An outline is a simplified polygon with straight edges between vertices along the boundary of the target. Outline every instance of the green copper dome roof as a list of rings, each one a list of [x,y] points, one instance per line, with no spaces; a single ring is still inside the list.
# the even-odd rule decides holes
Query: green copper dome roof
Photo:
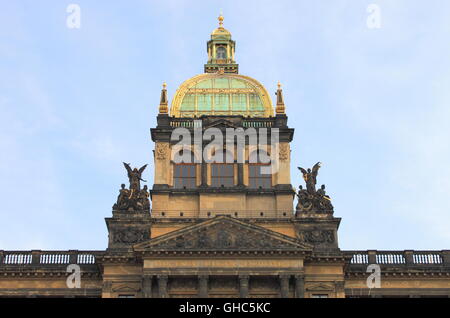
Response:
[[[270,99],[266,90],[261,84],[252,78],[236,74],[207,73],[196,76],[184,82],[178,89],[172,102],[171,111],[171,115],[177,117],[197,117],[203,115],[240,115],[252,117],[268,117],[273,115],[273,110]]]

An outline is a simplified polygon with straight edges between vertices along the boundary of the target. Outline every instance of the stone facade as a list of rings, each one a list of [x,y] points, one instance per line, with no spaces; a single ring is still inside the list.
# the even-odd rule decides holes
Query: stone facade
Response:
[[[179,87],[169,110],[166,84],[162,91],[156,127],[150,129],[154,146],[153,159],[154,179],[151,190],[141,186],[141,176],[146,166],[136,169],[125,163],[130,186],[122,185],[111,216],[106,219],[109,237],[107,250],[100,251],[0,251],[0,297],[256,297],[310,298],[315,297],[419,297],[423,296],[450,297],[450,251],[343,251],[339,248],[338,231],[341,219],[334,216],[334,208],[324,186],[315,189],[320,163],[309,169],[300,168],[307,186],[296,191],[291,184],[291,161],[290,146],[295,132],[288,125],[281,85],[278,85],[275,111],[264,87],[255,80],[238,74],[238,67],[234,58],[235,44],[220,18],[220,27],[214,31],[208,44],[208,59],[204,73],[188,80]],[[224,134],[230,129],[252,129],[257,136],[265,135],[270,141],[265,150],[268,154],[277,154],[277,169],[257,185],[250,180],[256,176],[251,157],[255,146],[246,140],[241,147],[244,151],[243,161],[238,161],[239,144],[233,139],[231,146],[234,150],[228,168],[227,185],[214,183],[216,166],[203,155],[204,141],[190,143],[186,149],[195,158],[184,176],[174,158],[178,141],[173,138],[174,131],[181,128],[195,141],[196,134],[211,129]],[[370,289],[367,280],[374,270],[372,264],[379,265],[381,285]],[[275,130],[279,137],[274,143],[271,138]],[[299,204],[293,209],[294,200],[297,195]],[[179,183],[175,178],[190,178]]]

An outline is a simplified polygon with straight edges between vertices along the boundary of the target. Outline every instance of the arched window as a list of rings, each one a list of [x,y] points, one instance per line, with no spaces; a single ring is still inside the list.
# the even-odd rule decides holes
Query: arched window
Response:
[[[217,48],[216,53],[217,59],[226,59],[227,55],[226,52],[226,48],[222,46],[218,47]]]
[[[230,152],[224,150],[223,154],[223,158],[220,163],[211,163],[211,186],[216,187],[230,187],[234,186],[234,163],[229,163],[234,161]]]
[[[250,158],[248,167],[249,173],[249,187],[254,189],[263,188],[272,188],[272,173],[267,173],[270,167],[270,163],[263,163],[260,156],[264,155],[267,159],[270,156],[266,153],[259,152],[255,151],[250,154]]]
[[[196,188],[196,166],[193,153],[190,151],[191,158],[190,163],[184,163],[174,164],[173,177],[173,184],[174,188],[182,189],[185,188]],[[184,151],[186,150],[181,150]]]

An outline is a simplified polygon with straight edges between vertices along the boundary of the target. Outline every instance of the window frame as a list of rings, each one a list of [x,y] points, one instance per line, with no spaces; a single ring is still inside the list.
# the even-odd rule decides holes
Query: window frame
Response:
[[[193,163],[181,163],[177,164],[173,164],[173,188],[178,189],[192,189],[196,187],[197,185],[197,164]],[[193,169],[193,175],[189,174],[188,176],[183,175],[183,167],[192,167]],[[181,175],[177,176],[177,169],[181,169],[180,170]],[[191,184],[187,185],[186,186],[184,181],[190,181]],[[177,180],[180,180],[181,184],[179,187],[177,184]]]
[[[234,163],[211,163],[211,186],[214,187],[226,187],[231,187],[235,186],[235,170]],[[224,166],[231,167],[231,175],[227,175],[224,173],[219,173],[218,175],[214,175],[214,171],[215,167],[219,167],[218,172],[220,172],[220,166]],[[229,184],[225,184],[227,183],[220,182],[220,180],[226,180],[232,182]],[[216,180],[219,180],[219,182],[216,182]]]
[[[262,174],[259,170],[259,174],[255,175],[252,175],[252,168],[258,167],[260,171],[260,169],[265,166],[270,167],[270,164],[258,163],[249,163],[248,166],[248,187],[252,189],[260,189],[260,187],[263,189],[270,189],[272,186],[272,174]],[[252,181],[256,181],[256,182],[255,186],[252,185]],[[257,182],[259,181],[263,181],[261,186],[261,182]],[[265,182],[267,182],[267,186],[266,187]]]
[[[227,48],[224,46],[217,46],[216,51],[216,58],[219,59],[227,59]],[[219,51],[221,54],[223,51],[224,56],[223,57],[219,55]]]

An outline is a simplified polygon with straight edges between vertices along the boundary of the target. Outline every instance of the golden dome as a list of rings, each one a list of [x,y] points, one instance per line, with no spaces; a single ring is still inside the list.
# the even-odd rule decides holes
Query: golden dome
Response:
[[[216,29],[211,33],[212,38],[214,36],[227,36],[231,37],[231,33],[226,29],[222,27],[220,27]]]
[[[170,112],[171,116],[178,117],[198,117],[204,115],[241,115],[245,117],[269,117],[273,116],[273,110],[271,98],[263,85],[256,80],[250,77],[237,74],[225,73],[217,72],[219,73],[206,73],[195,76],[183,82],[177,90],[171,104]]]

